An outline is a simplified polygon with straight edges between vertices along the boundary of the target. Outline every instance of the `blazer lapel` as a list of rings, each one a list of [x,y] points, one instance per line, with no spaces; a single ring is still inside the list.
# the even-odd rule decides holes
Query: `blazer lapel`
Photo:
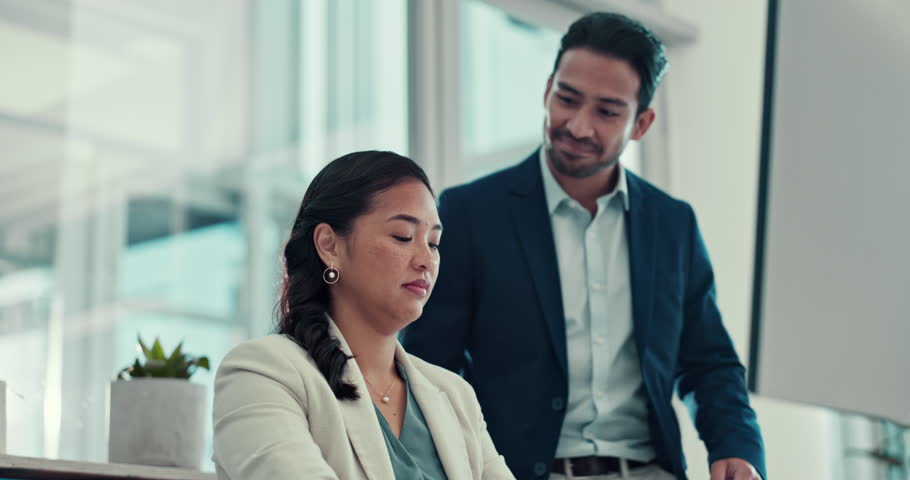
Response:
[[[551,222],[545,197],[540,168],[539,153],[534,153],[517,168],[513,183],[510,188],[511,194],[511,214],[519,241],[534,285],[539,303],[550,334],[550,339],[563,374],[567,376],[567,362],[565,325],[558,266]]]
[[[403,348],[399,345],[396,354],[396,358],[406,372],[411,390],[422,412],[434,442],[439,458],[448,478],[453,479],[473,478],[464,437],[464,431],[446,394],[441,391],[424,376],[410,361]]]
[[[649,207],[639,178],[627,171],[627,179],[630,197],[630,207],[626,214],[626,218],[630,266],[630,276],[633,313],[634,334],[640,357],[644,358],[645,351],[648,347],[647,334],[653,312],[654,294],[655,257],[658,224],[656,213]]]
[[[356,455],[368,479],[376,480],[395,478],[385,441],[379,424],[375,407],[371,399],[365,382],[355,359],[348,360],[343,380],[356,386],[361,397],[356,400],[346,400],[338,402],[344,421],[347,434]],[[330,333],[339,340],[341,349],[350,356],[352,352],[334,322],[330,320]]]

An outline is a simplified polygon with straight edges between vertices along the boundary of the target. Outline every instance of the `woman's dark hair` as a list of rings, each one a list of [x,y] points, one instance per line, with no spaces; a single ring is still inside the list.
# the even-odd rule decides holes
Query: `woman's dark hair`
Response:
[[[327,313],[329,306],[328,286],[321,277],[327,267],[318,255],[314,242],[314,230],[320,223],[327,223],[339,235],[349,234],[356,218],[369,212],[375,195],[409,179],[421,181],[432,192],[427,176],[415,162],[408,158],[392,152],[378,151],[365,151],[348,154],[329,163],[311,182],[304,196],[284,251],[285,274],[280,292],[277,332],[289,336],[308,352],[338,399],[355,399],[359,397],[355,386],[342,381],[345,365],[350,358],[340,348],[340,342],[330,334]]]
[[[561,39],[561,44],[554,65],[552,74],[556,73],[563,55],[568,50],[574,48],[588,48],[598,53],[610,56],[628,62],[636,72],[640,80],[638,96],[638,114],[648,108],[667,66],[667,60],[663,44],[651,31],[638,22],[620,14],[600,12],[595,12],[586,15],[575,21]]]

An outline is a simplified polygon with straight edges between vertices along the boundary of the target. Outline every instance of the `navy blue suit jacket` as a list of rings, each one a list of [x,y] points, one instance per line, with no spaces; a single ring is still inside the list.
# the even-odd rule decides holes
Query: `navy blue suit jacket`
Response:
[[[558,441],[568,396],[566,339],[558,265],[537,153],[520,164],[465,185],[446,190],[440,197],[440,216],[444,227],[439,278],[422,316],[402,333],[402,343],[408,352],[464,375],[476,391],[494,443],[518,479],[547,478]],[[649,424],[653,447],[663,468],[685,479],[685,466],[678,423],[670,401],[674,388],[689,407],[697,429],[709,452],[709,461],[729,457],[745,458],[765,477],[763,442],[744,384],[744,372],[716,307],[713,271],[691,208],[627,171],[631,209],[626,213],[634,330],[649,407]]]

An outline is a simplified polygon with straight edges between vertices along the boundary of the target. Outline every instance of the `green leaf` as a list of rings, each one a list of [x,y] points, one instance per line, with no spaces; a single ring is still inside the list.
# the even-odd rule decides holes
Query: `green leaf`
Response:
[[[165,363],[163,369],[164,376],[174,378],[176,374],[178,367],[178,362],[173,362],[169,359]]]
[[[210,371],[210,361],[206,356],[197,357],[184,353],[182,349],[184,343],[182,340],[168,356],[157,337],[151,349],[142,340],[137,334],[137,340],[145,358],[145,363],[140,362],[140,358],[136,358],[133,364],[121,370],[117,375],[117,380],[130,378],[151,377],[178,378],[189,379],[200,367]]]
[[[152,357],[150,357],[150,360],[166,360],[166,356],[163,348],[158,339],[156,338],[155,342],[152,348]]]
[[[140,363],[138,357],[134,362],[133,366],[128,369],[129,373],[132,378],[142,377],[147,376],[147,373],[143,367]]]
[[[144,367],[146,371],[148,376],[157,377],[167,377],[166,371],[166,361],[162,360],[150,360],[146,362]]]
[[[180,366],[183,362],[184,355],[181,352],[182,344],[182,340],[168,358],[165,365],[165,372],[167,376],[172,377],[178,377]]]
[[[151,352],[142,340],[141,338],[142,337],[137,335],[138,342],[140,346],[143,353],[147,359],[151,357]]]
[[[174,350],[168,358],[168,361],[171,362],[171,361],[176,362],[180,360],[183,356],[181,351],[183,342],[181,339],[181,341]]]

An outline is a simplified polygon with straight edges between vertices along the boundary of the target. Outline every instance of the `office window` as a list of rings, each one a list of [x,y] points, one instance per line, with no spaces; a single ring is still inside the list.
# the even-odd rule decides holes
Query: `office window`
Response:
[[[0,375],[8,387],[7,454],[102,462],[107,458],[107,389],[116,372],[136,357],[135,339],[160,337],[169,350],[182,340],[187,353],[209,355],[214,366],[240,340],[269,333],[273,326],[280,251],[309,180],[327,161],[355,149],[386,148],[407,153],[407,39],[406,0],[209,0],[190,2],[0,0],[0,142],[5,146],[0,171]],[[192,380],[209,386],[209,402],[214,372],[201,372]],[[211,427],[206,430],[211,455]]]
[[[465,159],[464,175],[467,180],[516,162],[531,151],[541,138],[543,125],[543,95],[559,43],[559,33],[540,27],[523,23],[500,9],[477,0],[463,0],[461,6],[462,106],[462,142]]]

